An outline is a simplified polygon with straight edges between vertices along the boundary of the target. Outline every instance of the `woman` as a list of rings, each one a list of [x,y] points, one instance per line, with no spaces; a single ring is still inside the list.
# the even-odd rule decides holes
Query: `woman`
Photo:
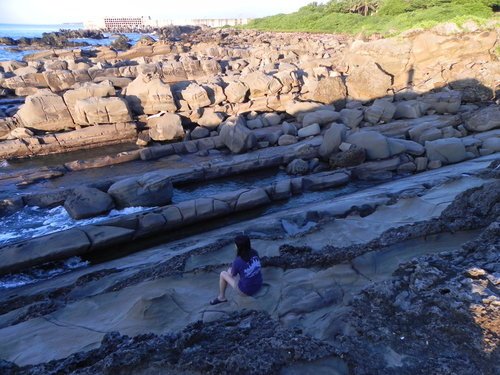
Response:
[[[252,296],[260,290],[262,283],[261,265],[259,256],[257,252],[251,248],[250,237],[241,234],[234,239],[237,250],[237,256],[233,263],[232,267],[227,270],[220,273],[219,286],[219,293],[218,297],[209,302],[212,306],[220,303],[227,302],[225,292],[228,284],[238,292],[243,295],[248,296]],[[235,277],[239,275],[239,282]]]

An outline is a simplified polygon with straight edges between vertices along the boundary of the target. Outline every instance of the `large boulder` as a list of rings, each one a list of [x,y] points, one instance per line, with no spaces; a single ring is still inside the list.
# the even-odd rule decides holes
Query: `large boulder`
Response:
[[[464,115],[465,121],[465,127],[469,130],[475,132],[482,132],[494,129],[500,127],[500,106],[496,105],[492,105],[488,107],[472,113],[468,115]]]
[[[326,104],[334,104],[337,110],[344,108],[347,95],[347,89],[345,84],[341,77],[328,77],[315,81],[309,84],[309,92],[307,96],[307,99]]]
[[[104,124],[124,122],[128,122],[132,120],[127,103],[124,99],[116,97],[110,97],[106,98],[100,97],[93,97],[86,99],[77,101],[74,108],[74,122],[80,125]]]
[[[242,82],[248,86],[250,90],[250,94],[251,98],[256,98],[261,97],[267,95],[270,90],[270,86],[273,80],[273,78],[267,75],[261,71],[256,71],[249,74],[242,78]]]
[[[89,82],[83,84],[78,88],[71,90],[66,91],[63,96],[65,102],[71,115],[72,115],[74,120],[76,114],[75,110],[75,106],[77,101],[94,97],[109,97],[115,95],[115,90],[113,86],[110,81],[106,80],[98,84]]]
[[[380,99],[376,99],[372,105],[365,110],[364,115],[365,120],[372,124],[376,124],[380,122],[384,122],[384,123],[389,121],[393,118],[396,111],[396,106],[388,100]]]
[[[391,151],[386,137],[376,132],[372,131],[359,131],[348,136],[346,140],[348,143],[353,144],[358,147],[366,150],[366,155],[369,160],[383,159],[387,158],[391,156]]]
[[[332,124],[329,129],[325,132],[322,143],[319,150],[319,154],[323,159],[328,160],[331,154],[338,152],[340,144],[342,143],[346,136],[347,130],[346,126],[339,124]]]
[[[425,142],[425,147],[427,154],[428,159],[431,161],[439,161],[445,164],[449,164],[461,162],[467,158],[466,149],[464,143],[460,139],[456,138],[449,138],[445,139],[441,139],[433,141],[429,141]]]
[[[210,106],[211,102],[210,97],[209,99],[208,93],[203,87],[195,83],[191,83],[186,89],[182,90],[181,94],[183,99],[187,102],[190,108],[194,110],[205,107]]]
[[[15,116],[23,126],[28,128],[45,131],[58,131],[70,128],[74,128],[74,123],[69,111],[62,97],[48,90],[40,90],[35,94],[27,97],[25,101]]]
[[[132,111],[137,114],[156,114],[161,111],[173,112],[177,111],[177,106],[176,106],[172,91],[169,85],[163,82],[158,78],[153,78],[143,75],[139,75],[136,79],[129,84],[124,91],[125,98],[129,104]]]
[[[114,208],[114,203],[110,195],[94,188],[81,187],[73,190],[65,201],[63,206],[72,218],[78,220],[106,214],[112,209]]]
[[[317,123],[316,124],[322,125],[334,122],[340,118],[340,114],[332,110],[320,110],[308,113],[304,116],[302,123],[304,127]]]
[[[340,118],[343,124],[344,124],[350,128],[353,129],[357,128],[362,121],[363,119],[363,111],[359,109],[351,109],[345,108],[340,111]]]
[[[345,151],[333,154],[330,156],[329,161],[330,166],[332,169],[341,168],[346,168],[356,166],[361,164],[365,162],[366,158],[366,153],[363,148],[359,148],[354,146],[349,149]]]
[[[238,103],[242,103],[246,101],[249,92],[249,88],[242,82],[234,81],[229,84],[224,90],[228,102],[237,104]]]
[[[381,70],[375,62],[371,61],[366,61],[366,63],[360,64],[355,64],[349,67],[349,75],[347,78],[346,83],[350,99],[366,101],[386,96],[389,92],[392,86],[392,77]]]
[[[169,113],[164,113],[159,116],[155,116],[148,119],[149,134],[151,138],[156,141],[170,141],[176,139],[182,139],[184,136],[184,131],[181,120],[180,116],[175,114]]]
[[[222,142],[231,152],[236,153],[241,153],[249,150],[255,147],[257,143],[257,139],[254,133],[246,127],[245,120],[241,115],[234,121],[226,121],[222,126],[220,131],[220,135]]]
[[[149,173],[142,176],[129,178],[116,182],[108,189],[108,194],[112,196],[118,208],[133,207],[147,207],[162,206],[170,203],[173,195],[173,186],[170,178],[161,175],[156,173]]]
[[[58,92],[69,89],[77,83],[90,82],[91,78],[87,70],[83,69],[84,70],[78,70],[72,71],[66,70],[46,71],[42,73],[50,89],[54,92]]]

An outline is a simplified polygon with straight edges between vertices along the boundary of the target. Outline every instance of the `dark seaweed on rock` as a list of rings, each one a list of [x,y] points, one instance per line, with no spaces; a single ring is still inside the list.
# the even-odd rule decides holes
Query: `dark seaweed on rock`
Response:
[[[206,323],[199,321],[188,326],[180,333],[173,335],[165,335],[145,334],[131,338],[115,332],[109,333],[104,337],[99,348],[87,352],[75,354],[65,359],[53,361],[45,364],[20,368],[8,362],[0,362],[2,374],[45,374],[49,375],[76,374],[131,374],[155,371],[164,374],[173,374],[199,372],[206,374],[229,374],[233,373],[256,374],[274,374],[286,365],[294,362],[311,361],[336,354],[334,348],[328,344],[301,334],[298,330],[283,329],[279,323],[264,312],[244,311],[231,313],[224,319]]]

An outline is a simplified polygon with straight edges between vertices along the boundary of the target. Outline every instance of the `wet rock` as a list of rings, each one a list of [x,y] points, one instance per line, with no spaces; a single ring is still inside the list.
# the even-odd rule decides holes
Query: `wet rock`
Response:
[[[173,193],[173,188],[171,180],[167,177],[154,173],[149,173],[139,177],[134,177],[122,180],[115,183],[109,188],[108,193],[113,199],[118,208],[133,207],[147,207],[162,206],[170,203]]]
[[[106,214],[115,207],[111,196],[99,190],[94,188],[81,187],[73,190],[64,202],[64,207],[73,219],[79,220]]]

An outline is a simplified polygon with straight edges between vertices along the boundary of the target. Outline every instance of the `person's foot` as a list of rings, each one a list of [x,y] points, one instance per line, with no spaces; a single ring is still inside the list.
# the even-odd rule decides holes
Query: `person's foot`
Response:
[[[222,303],[227,302],[227,299],[221,299],[218,297],[210,301],[210,305],[216,305]]]

